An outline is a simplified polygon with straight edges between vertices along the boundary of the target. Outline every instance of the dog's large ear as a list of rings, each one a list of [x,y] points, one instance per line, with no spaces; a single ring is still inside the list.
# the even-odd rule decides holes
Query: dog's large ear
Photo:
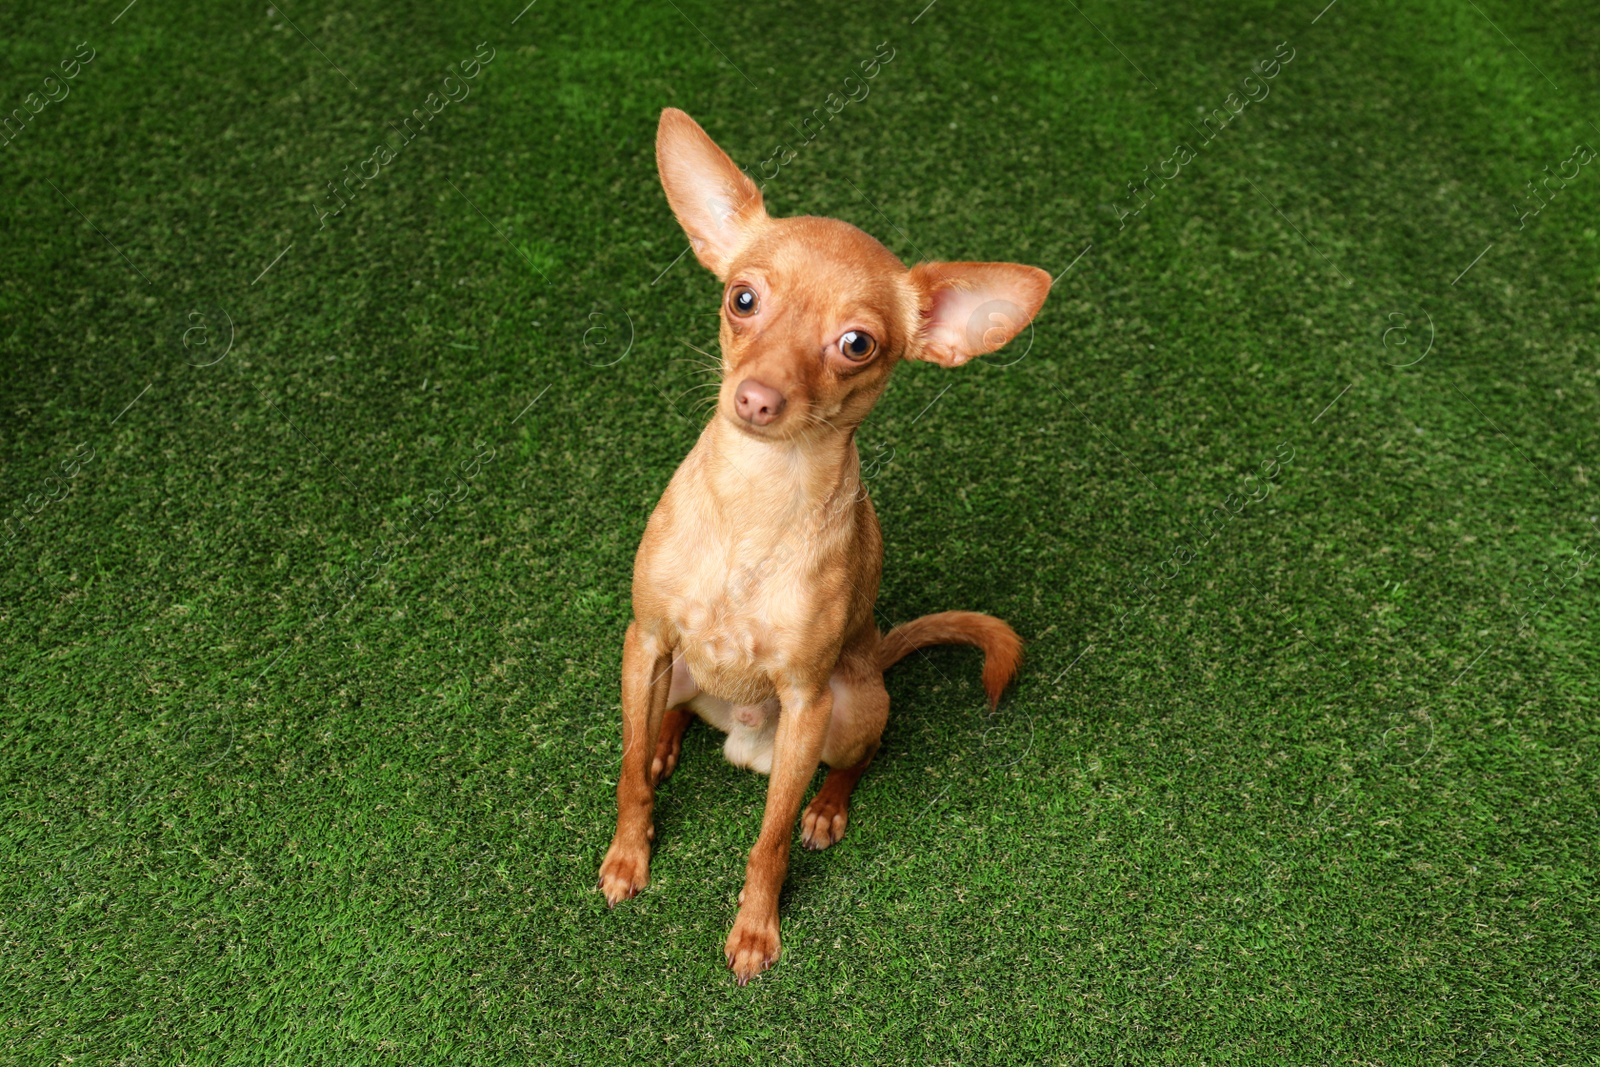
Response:
[[[684,111],[669,107],[662,112],[657,135],[657,160],[662,184],[671,208],[689,238],[697,259],[723,281],[727,270],[736,255],[767,216],[760,190]]]
[[[999,349],[1020,333],[1042,307],[1053,282],[1049,274],[1039,268],[1011,263],[936,262],[919,264],[910,271],[910,279],[918,293],[920,324],[904,355],[953,368],[973,358]]]

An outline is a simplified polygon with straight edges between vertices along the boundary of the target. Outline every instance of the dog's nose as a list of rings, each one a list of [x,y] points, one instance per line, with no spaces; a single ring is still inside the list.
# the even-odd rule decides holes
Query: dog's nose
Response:
[[[759,426],[764,426],[775,420],[782,413],[787,399],[776,390],[754,379],[744,379],[737,388],[735,398],[737,412],[744,421]]]

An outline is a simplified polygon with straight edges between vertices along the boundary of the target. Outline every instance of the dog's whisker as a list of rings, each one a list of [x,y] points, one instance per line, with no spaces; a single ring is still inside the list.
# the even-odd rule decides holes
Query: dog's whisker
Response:
[[[829,430],[833,430],[837,428],[825,417],[815,412],[809,411],[801,411],[800,414],[805,424],[809,426],[817,426]]]
[[[701,350],[691,347],[691,351],[700,358],[693,363],[706,363],[707,366],[721,366],[723,361],[708,352],[701,352]],[[680,360],[691,360],[685,355],[680,355]]]
[[[709,365],[698,360],[683,358],[677,358],[670,361],[671,364],[682,364],[696,368],[698,372],[709,374],[720,379],[721,375],[721,368]]]
[[[720,358],[712,354],[684,339],[680,339],[685,346],[698,353],[712,360],[720,362]]]
[[[709,360],[711,365],[715,367],[718,373],[724,373],[728,369],[725,360],[718,356],[706,351],[686,340],[680,339],[686,347]]]
[[[674,395],[674,403],[679,398],[684,397],[691,393],[701,390],[718,387],[719,384],[705,383],[691,386]]]

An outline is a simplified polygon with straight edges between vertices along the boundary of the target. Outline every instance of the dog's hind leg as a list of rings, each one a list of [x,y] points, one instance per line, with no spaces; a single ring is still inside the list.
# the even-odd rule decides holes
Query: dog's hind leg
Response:
[[[842,768],[830,768],[822,788],[807,807],[802,818],[802,845],[809,850],[823,850],[842,839],[848,822],[849,801],[856,784],[867,769],[877,749],[874,744],[873,751],[853,766]]]
[[[825,849],[843,838],[848,821],[849,802],[854,789],[875,755],[888,717],[889,698],[880,672],[873,671],[867,679],[847,679],[836,673],[831,683],[834,694],[833,715],[824,745],[823,760],[830,768],[823,785],[802,815],[802,845],[811,850]]]
[[[652,780],[658,785],[670,778],[679,761],[684,733],[694,716],[687,708],[675,707],[667,710],[663,719],[659,740],[651,767]]]
[[[700,690],[682,656],[674,655],[672,673],[667,698],[667,709],[664,714],[658,741],[650,766],[650,780],[656,785],[663,783],[671,776],[678,763],[684,734],[694,714],[686,705],[700,696]]]

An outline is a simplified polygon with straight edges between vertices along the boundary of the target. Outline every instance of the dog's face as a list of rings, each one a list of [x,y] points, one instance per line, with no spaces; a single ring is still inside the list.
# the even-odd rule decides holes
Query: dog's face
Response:
[[[699,261],[724,281],[720,334],[723,376],[717,414],[751,436],[777,440],[853,431],[877,402],[896,363],[908,357],[953,366],[1001,347],[1025,327],[1042,304],[1051,285],[1048,274],[1036,268],[1006,263],[928,263],[909,270],[877,240],[845,222],[813,217],[774,219],[766,214],[759,190],[685,113],[670,108],[662,114],[656,151],[664,189]]]

